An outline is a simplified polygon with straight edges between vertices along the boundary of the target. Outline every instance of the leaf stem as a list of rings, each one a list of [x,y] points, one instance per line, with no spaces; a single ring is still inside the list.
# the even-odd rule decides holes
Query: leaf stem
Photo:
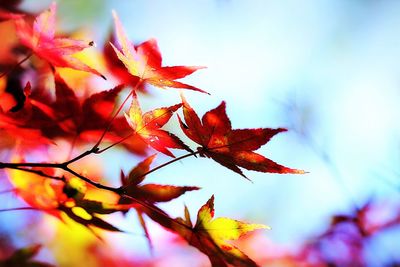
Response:
[[[95,152],[94,153],[98,154],[102,153],[107,150],[123,142],[132,136],[135,133],[132,133],[127,136],[112,144],[102,149],[98,150]]]
[[[156,167],[141,175],[137,177],[137,179],[141,178],[160,169],[165,167],[177,161],[181,160],[185,158],[199,154],[201,151],[197,150],[199,151],[194,151],[190,153],[184,155],[177,158],[175,158]]]
[[[61,164],[67,166],[68,166],[68,165],[73,163],[93,153],[97,153],[98,152],[98,148],[97,147],[93,147],[93,148],[82,153],[74,158],[63,163]]]
[[[0,209],[0,212],[16,211],[23,210],[29,210],[38,211],[42,211],[42,209],[40,209],[32,207],[16,207],[16,208]]]
[[[106,134],[110,129],[114,120],[118,115],[121,111],[124,106],[130,97],[133,93],[133,92],[137,90],[139,86],[142,82],[144,80],[140,79],[136,84],[135,86],[130,92],[124,100],[122,104],[120,105],[118,109],[109,121],[107,126],[103,132],[101,136],[97,142],[93,147],[92,150],[98,148]]]
[[[191,228],[187,225],[177,220],[175,220],[170,217],[161,209],[154,205],[147,203],[146,202],[131,196],[124,193],[121,193],[121,195],[128,198],[137,203],[143,207],[148,209],[153,212],[157,213],[157,218],[150,213],[146,212],[147,216],[148,216],[161,225],[165,227],[167,226],[161,222],[163,221],[161,219],[160,221],[160,216],[164,219],[170,222],[191,230]]]

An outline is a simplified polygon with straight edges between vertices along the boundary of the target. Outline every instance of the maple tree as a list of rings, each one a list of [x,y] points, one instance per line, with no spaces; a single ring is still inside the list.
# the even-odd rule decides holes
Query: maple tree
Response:
[[[258,266],[255,262],[229,242],[255,230],[269,228],[262,224],[250,224],[228,218],[214,218],[214,195],[199,209],[196,224],[192,223],[188,209],[184,210],[185,218],[173,218],[156,204],[163,202],[168,202],[186,193],[200,188],[194,185],[180,186],[143,183],[147,175],[175,162],[191,156],[198,156],[211,158],[225,167],[247,178],[240,168],[262,172],[301,174],[305,171],[285,167],[255,152],[277,134],[286,130],[281,128],[232,129],[231,122],[225,111],[225,102],[205,114],[201,120],[182,95],[182,102],[168,107],[161,107],[142,113],[137,93],[142,86],[149,85],[160,88],[170,88],[186,89],[202,93],[207,91],[175,80],[183,78],[202,68],[197,66],[162,66],[162,57],[156,42],[153,38],[135,47],[129,40],[116,13],[113,13],[117,43],[105,44],[114,51],[114,58],[105,52],[108,71],[106,75],[123,82],[110,89],[99,92],[96,88],[82,94],[68,85],[69,76],[63,77],[61,67],[87,72],[105,78],[101,73],[77,58],[75,54],[92,46],[92,42],[76,40],[68,37],[56,37],[56,3],[52,3],[49,9],[44,11],[34,19],[33,26],[29,24],[30,15],[5,11],[0,14],[1,19],[13,20],[19,41],[16,46],[22,48],[22,59],[6,65],[3,70],[0,92],[0,125],[2,149],[10,149],[10,156],[1,158],[0,168],[5,170],[13,187],[12,191],[29,205],[18,209],[31,209],[45,212],[64,222],[79,223],[101,239],[100,229],[113,232],[124,232],[118,227],[108,222],[102,215],[136,210],[147,238],[152,246],[144,215],[184,239],[189,244],[208,256],[213,266]],[[79,169],[79,163],[91,155],[96,155],[118,146],[132,154],[142,156],[152,149],[174,158],[154,168],[150,167],[156,154],[141,160],[127,175],[119,169],[121,181],[120,186],[111,186],[95,177],[92,173]],[[42,267],[47,264],[31,262],[31,258],[39,251],[39,245],[19,250],[3,261],[4,264],[35,264]],[[177,117],[183,134],[200,146],[194,150],[175,134],[163,128],[174,115],[181,112]],[[66,160],[54,159],[43,151],[63,142],[69,144],[70,152]],[[43,61],[41,65],[34,62],[26,66],[22,63],[32,60],[32,54]],[[40,161],[32,160],[31,152],[42,153]],[[44,84],[38,77],[45,74],[52,79]],[[183,155],[176,157],[170,149],[186,151]],[[70,156],[88,143],[90,148],[79,152],[76,156]],[[110,194],[108,198],[92,196],[105,191]],[[131,104],[124,114],[125,105],[130,99]],[[125,93],[125,99],[119,104],[118,99]],[[23,84],[22,76],[27,77],[29,81]]]

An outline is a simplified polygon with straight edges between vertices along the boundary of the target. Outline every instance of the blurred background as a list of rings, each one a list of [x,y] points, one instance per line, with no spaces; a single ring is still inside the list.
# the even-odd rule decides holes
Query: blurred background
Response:
[[[101,48],[106,42],[109,32],[113,27],[111,9],[116,10],[131,41],[137,44],[150,38],[156,38],[163,56],[163,65],[199,65],[208,67],[183,81],[210,92],[211,96],[185,91],[185,96],[200,115],[217,105],[224,99],[227,103],[227,112],[234,128],[285,127],[290,131],[278,135],[258,152],[283,165],[308,171],[306,175],[279,175],[245,171],[252,183],[208,159],[188,158],[150,175],[146,180],[159,183],[201,186],[202,190],[188,193],[176,200],[161,206],[173,217],[182,216],[184,203],[188,206],[194,220],[198,209],[215,193],[216,215],[270,225],[272,230],[258,232],[237,245],[263,266],[300,266],[300,260],[304,266],[318,266],[317,261],[291,258],[334,226],[331,219],[336,215],[355,216],[364,207],[373,207],[372,223],[397,219],[400,214],[400,141],[399,105],[400,95],[400,1],[352,0],[316,0],[246,1],[224,0],[184,1],[144,1],[66,0],[58,2],[58,26],[61,32],[83,32]],[[125,220],[120,216],[111,216],[111,221],[134,234],[107,234],[103,245],[120,257],[139,266],[208,266],[207,258],[188,246],[183,246],[170,234],[154,223],[149,222],[150,233],[154,241],[154,253],[150,252],[135,214],[129,214]],[[67,259],[72,254],[85,259],[72,249],[94,238],[86,229],[73,230],[71,226],[56,226],[59,222],[49,216],[27,212],[0,213],[0,233],[18,247],[39,242],[53,249],[40,251],[39,259],[65,266],[73,266],[80,260]],[[371,237],[363,245],[361,266],[391,266],[400,261],[400,228],[395,224]],[[111,182],[117,183],[120,169],[128,171],[141,159],[113,150],[102,156],[108,165],[101,167]],[[151,88],[139,97],[144,110],[179,102],[179,92],[172,89],[167,91]],[[37,13],[48,7],[51,1],[25,0],[20,4],[21,10]],[[348,251],[339,241],[337,246],[322,246],[329,260]],[[3,193],[0,197],[3,209],[16,206],[16,198]],[[169,129],[179,135],[178,125],[171,122]],[[358,266],[347,262],[336,262],[337,266]],[[167,157],[159,156],[156,165],[166,161]],[[109,81],[98,86],[108,88],[114,81]],[[21,217],[30,218],[26,222]]]

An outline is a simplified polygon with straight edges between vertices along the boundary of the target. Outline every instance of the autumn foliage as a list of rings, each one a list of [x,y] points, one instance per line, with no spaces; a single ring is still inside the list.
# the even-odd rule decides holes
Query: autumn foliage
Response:
[[[56,3],[34,18],[29,15],[1,8],[0,18],[7,23],[6,27],[14,27],[17,40],[7,51],[11,59],[1,65],[0,114],[1,147],[10,151],[8,157],[2,157],[0,168],[6,172],[13,187],[12,191],[28,205],[17,209],[32,209],[54,216],[62,222],[79,224],[90,230],[96,238],[103,239],[100,229],[113,232],[123,232],[118,226],[107,222],[107,215],[113,213],[126,213],[132,210],[137,212],[150,246],[153,246],[146,224],[146,217],[172,232],[206,255],[213,266],[257,266],[257,264],[230,242],[254,230],[269,228],[262,224],[251,224],[227,218],[214,218],[214,195],[198,210],[197,219],[193,221],[187,208],[182,208],[183,218],[174,218],[158,207],[158,203],[171,201],[188,192],[201,189],[194,185],[178,186],[174,185],[147,183],[146,176],[170,164],[190,156],[209,158],[246,178],[242,169],[270,173],[304,173],[303,171],[285,167],[255,152],[277,134],[286,130],[282,128],[233,129],[225,108],[225,102],[205,113],[201,120],[184,96],[184,92],[175,89],[191,90],[201,94],[207,91],[177,80],[187,76],[204,67],[196,66],[162,66],[162,57],[156,41],[152,39],[136,46],[129,39],[125,32],[116,12],[112,12],[116,30],[100,55],[106,64],[100,71],[76,57],[76,53],[88,49],[93,49],[93,42],[58,35],[56,27]],[[133,166],[130,172],[126,174],[120,170],[120,185],[115,187],[102,180],[98,180],[91,169],[84,171],[79,165],[84,158],[97,155],[118,147],[138,156],[159,152],[173,159],[155,167],[151,166],[157,154],[146,157]],[[175,105],[143,111],[139,103],[140,95],[148,85],[166,90],[178,97]],[[100,92],[88,80],[82,80],[90,89],[83,93],[70,86],[77,78],[73,75],[66,75],[62,68],[70,69],[117,81],[114,87]],[[49,266],[32,260],[40,248],[38,244],[16,251],[1,263],[15,266]],[[69,146],[70,152],[66,160],[54,160],[46,151],[60,143]],[[164,126],[173,119],[178,121],[183,134],[199,146],[192,147]],[[96,194],[102,196],[106,191],[108,196],[93,198]],[[40,159],[31,156],[40,153]],[[178,157],[175,151],[182,151]]]
[[[350,209],[326,215],[325,225],[294,244],[280,244],[268,236],[281,225],[270,228],[270,219],[253,219],[224,217],[218,190],[200,199],[192,196],[202,192],[198,180],[191,178],[192,172],[188,172],[183,182],[171,182],[177,172],[184,171],[187,157],[201,166],[207,162],[237,177],[238,181],[254,189],[258,184],[251,174],[290,174],[281,179],[289,178],[301,183],[309,178],[306,167],[286,166],[284,162],[274,160],[279,156],[263,151],[274,136],[278,147],[284,142],[279,137],[292,128],[267,128],[264,121],[249,128],[236,128],[227,103],[223,101],[200,110],[190,96],[212,99],[209,89],[187,83],[184,78],[190,75],[207,75],[206,66],[166,65],[155,38],[138,43],[124,31],[129,28],[114,10],[109,12],[112,26],[104,44],[97,45],[85,31],[61,32],[57,25],[57,6],[55,2],[36,14],[20,9],[22,0],[0,2],[0,33],[3,38],[0,49],[0,197],[13,198],[13,202],[3,201],[0,205],[0,213],[7,223],[0,227],[0,267],[17,266],[185,266],[282,266],[327,267],[400,266],[396,240],[400,224],[400,205],[388,198],[352,199],[351,189],[342,184],[351,205]],[[313,212],[297,205],[290,210],[275,209],[290,216],[294,208],[306,223],[291,222],[301,234]],[[150,256],[135,258],[141,252],[127,256],[119,248],[131,251],[131,239],[143,240],[143,248]],[[240,191],[233,190],[227,182],[223,188],[250,211],[259,208],[247,204]],[[177,248],[189,254],[182,257],[156,254],[160,246]],[[201,174],[211,181],[210,188],[220,181],[213,171]],[[4,231],[8,226],[17,225],[25,221],[23,232]],[[323,160],[333,165],[329,155],[310,145]],[[153,91],[168,96],[171,102],[164,104],[165,99],[154,97]],[[124,236],[130,244],[116,244],[117,236]],[[198,204],[182,203],[185,197],[192,197]],[[151,176],[158,171],[163,180],[156,180]],[[25,243],[18,242],[18,236],[26,235]],[[136,221],[138,227],[132,231],[126,225],[132,225]],[[322,194],[332,189],[328,186],[320,190]],[[164,167],[172,171],[165,175]],[[284,194],[281,199],[294,197]],[[301,132],[302,138],[307,139],[305,132]],[[337,177],[340,170],[333,168]]]

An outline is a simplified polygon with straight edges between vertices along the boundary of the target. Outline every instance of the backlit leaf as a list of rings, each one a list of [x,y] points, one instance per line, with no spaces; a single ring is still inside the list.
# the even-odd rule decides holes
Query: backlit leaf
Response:
[[[130,42],[115,11],[113,11],[117,40],[121,47],[120,51],[114,44],[110,43],[120,61],[124,64],[128,72],[132,75],[148,83],[161,88],[167,87],[188,89],[206,93],[206,92],[193,86],[176,81],[176,79],[183,78],[204,67],[194,66],[184,66],[162,67],[162,59],[156,40],[151,39],[143,43],[136,47]]]
[[[94,69],[88,66],[73,56],[76,53],[91,46],[91,42],[88,42],[66,38],[59,38],[55,37],[56,16],[56,2],[53,2],[49,9],[40,14],[36,19],[32,27],[22,18],[16,19],[15,22],[18,36],[22,44],[30,49],[38,56],[45,60],[54,67],[65,67],[74,69],[93,73],[104,78],[104,76]]]
[[[199,144],[200,155],[212,158],[215,161],[247,178],[243,173],[239,167],[262,172],[279,173],[304,173],[304,171],[285,167],[253,151],[265,144],[275,135],[286,130],[282,128],[273,129],[269,128],[245,129],[232,129],[231,123],[225,111],[225,102],[223,102],[216,108],[205,113],[201,120],[193,109],[182,96],[184,121],[178,116],[181,128],[186,135],[195,142]]]

